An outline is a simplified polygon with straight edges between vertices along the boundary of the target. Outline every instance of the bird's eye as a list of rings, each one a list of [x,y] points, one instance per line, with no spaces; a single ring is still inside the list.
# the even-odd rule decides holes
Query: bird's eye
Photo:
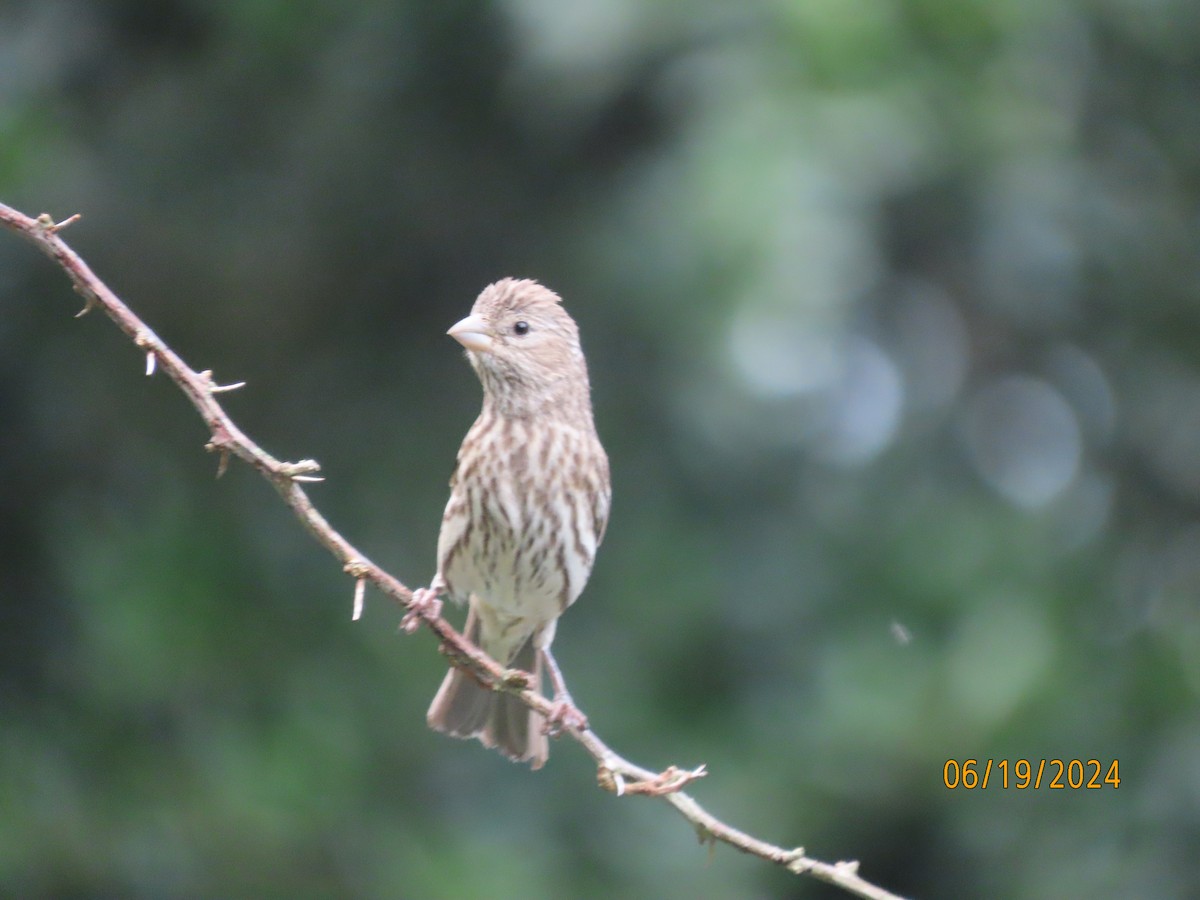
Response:
[[[518,336],[522,336],[526,334],[530,331],[530,327],[529,323],[523,320],[519,320],[513,326],[513,333]]]

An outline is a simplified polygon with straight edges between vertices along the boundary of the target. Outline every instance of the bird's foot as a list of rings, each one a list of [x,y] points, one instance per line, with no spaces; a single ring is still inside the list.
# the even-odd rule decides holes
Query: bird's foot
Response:
[[[543,727],[543,732],[550,736],[557,736],[565,730],[582,731],[588,729],[588,720],[585,714],[575,706],[569,695],[563,697],[558,695],[552,700],[551,709]]]
[[[415,632],[419,628],[422,619],[435,619],[440,617],[443,603],[439,596],[444,587],[436,577],[430,587],[415,590],[400,624],[401,629],[410,634]]]
[[[579,731],[586,730],[588,726],[587,717],[576,707],[568,690],[562,673],[548,646],[540,649],[549,673],[554,692],[550,711],[544,726],[545,733],[551,736],[556,736],[566,729]]]

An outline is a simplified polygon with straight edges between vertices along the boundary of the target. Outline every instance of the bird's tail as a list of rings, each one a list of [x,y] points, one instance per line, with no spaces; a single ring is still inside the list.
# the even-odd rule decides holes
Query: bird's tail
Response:
[[[468,674],[457,668],[450,668],[427,713],[427,722],[432,729],[459,738],[478,738],[484,746],[496,749],[515,761],[529,762],[533,769],[541,768],[548,756],[548,740],[544,730],[544,717],[528,708],[514,695],[483,687]],[[508,664],[533,674],[532,688],[540,692],[542,662],[532,634]],[[464,638],[480,647],[479,619],[471,608],[464,629]]]

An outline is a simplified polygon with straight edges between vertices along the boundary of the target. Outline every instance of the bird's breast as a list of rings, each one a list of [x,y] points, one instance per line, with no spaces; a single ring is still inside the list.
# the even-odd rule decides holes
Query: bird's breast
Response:
[[[579,471],[587,441],[576,430],[529,426],[520,423],[486,422],[481,418],[482,427],[472,430],[465,441],[439,541],[441,571],[451,592],[460,599],[474,593],[481,602],[503,615],[526,617],[541,624],[554,620],[579,595],[588,579],[599,540],[594,487]]]

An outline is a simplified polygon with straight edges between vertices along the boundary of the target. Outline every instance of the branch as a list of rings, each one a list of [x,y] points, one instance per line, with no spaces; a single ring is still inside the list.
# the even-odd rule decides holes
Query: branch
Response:
[[[244,384],[217,385],[210,371],[194,371],[109,289],[59,236],[59,231],[80,218],[78,214],[56,224],[47,213],[32,219],[0,202],[0,224],[24,237],[53,259],[65,271],[85,303],[78,316],[98,307],[146,354],[146,375],[160,369],[179,387],[203,419],[211,436],[204,448],[219,455],[217,477],[224,473],[231,455],[246,462],[271,483],[308,531],[342,563],[344,571],[354,579],[354,619],[361,613],[364,587],[368,582],[403,607],[412,630],[423,623],[437,636],[451,664],[470,672],[485,686],[517,695],[524,704],[550,718],[552,703],[531,688],[526,673],[505,668],[464,639],[429,605],[413,604],[413,591],[370,560],[333,529],[313,505],[301,483],[319,481],[319,466],[314,460],[280,461],[263,450],[234,423],[215,398],[216,393],[241,388]],[[657,773],[633,764],[609,748],[590,728],[563,728],[597,761],[599,786],[619,795],[641,794],[662,798],[693,824],[701,843],[723,842],[741,851],[839,887],[867,900],[901,900],[858,876],[858,862],[826,863],[807,856],[802,848],[787,849],[762,841],[715,818],[681,788],[707,774],[704,766],[689,770],[671,766]]]

